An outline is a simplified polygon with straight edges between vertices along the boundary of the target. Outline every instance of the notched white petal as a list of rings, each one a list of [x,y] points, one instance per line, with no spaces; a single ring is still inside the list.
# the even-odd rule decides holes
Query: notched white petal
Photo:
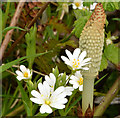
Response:
[[[31,93],[34,97],[39,98],[41,97],[41,95],[38,91],[34,90],[32,90]]]
[[[24,65],[20,65],[20,69],[22,72],[26,72],[27,70],[27,69]]]
[[[43,113],[52,113],[52,109],[50,108],[51,107],[45,104],[43,104],[40,109],[40,112]]]
[[[23,77],[23,73],[21,71],[18,70],[14,72],[19,76]]]
[[[20,81],[24,78],[20,76],[17,76],[17,79]]]
[[[30,98],[31,101],[37,104],[42,104],[42,102],[37,98]]]
[[[73,57],[76,59],[77,59],[80,53],[80,49],[78,48],[76,48],[73,53]]]

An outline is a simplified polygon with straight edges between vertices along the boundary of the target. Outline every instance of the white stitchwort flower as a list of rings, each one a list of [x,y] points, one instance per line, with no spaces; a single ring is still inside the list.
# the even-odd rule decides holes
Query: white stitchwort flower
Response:
[[[42,85],[42,83],[39,83],[38,86],[39,92],[35,90],[32,90],[31,93],[34,97],[30,98],[31,101],[37,104],[41,105],[40,110],[41,113],[52,113],[52,108],[61,109],[65,108],[65,105],[63,104],[67,103],[68,100],[64,97],[66,97],[66,93],[64,92],[65,88],[63,86],[59,87],[51,94],[50,90],[51,91],[50,87],[51,88],[47,82],[45,80]]]
[[[90,68],[86,67],[82,67],[84,66],[90,63],[91,62],[87,62],[90,61],[91,58],[88,58],[84,59],[86,56],[86,51],[83,51],[80,55],[81,50],[78,48],[76,48],[73,53],[72,55],[71,52],[67,50],[65,50],[66,54],[67,54],[68,58],[64,56],[61,56],[62,59],[65,63],[66,64],[71,67],[74,69],[72,70],[79,69],[87,70]]]
[[[68,82],[71,84],[73,84],[73,88],[76,89],[79,87],[79,90],[82,91],[83,91],[83,78],[80,72],[81,71],[76,71],[75,76],[73,75],[69,78],[72,79]]]
[[[83,5],[83,0],[74,0],[73,4],[72,2],[73,9],[77,9],[78,8],[79,9],[83,9],[84,8]]]
[[[17,70],[16,72],[17,76],[17,78],[20,82],[23,78],[24,79],[26,80],[31,78],[32,74],[32,70],[27,69],[24,65],[20,65],[20,70],[22,71]]]

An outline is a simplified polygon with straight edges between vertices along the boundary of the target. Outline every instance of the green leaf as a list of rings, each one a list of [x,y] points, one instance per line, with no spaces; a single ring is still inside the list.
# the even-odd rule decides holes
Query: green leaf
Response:
[[[107,5],[106,9],[109,11],[114,11],[115,9],[115,7],[113,3],[111,2],[110,1]]]
[[[112,18],[112,20],[115,20],[120,21],[120,18]]]
[[[53,73],[57,79],[57,76],[58,78],[59,72],[57,65],[53,71]]]
[[[117,60],[120,58],[117,56],[120,55],[119,52],[120,54],[120,51],[117,50],[120,50],[120,49],[113,44],[110,44],[105,48],[104,53],[105,55],[108,60],[117,65],[118,65],[119,61]]]
[[[8,15],[10,12],[10,8],[11,2],[8,2],[11,0],[8,0],[7,3],[6,9],[5,13],[2,14],[3,17],[1,17],[2,19],[2,29],[4,29],[5,28],[8,17]]]
[[[74,27],[75,26],[72,32],[74,32],[75,36],[78,38],[79,38],[84,26],[85,26],[85,25],[89,18],[89,16],[83,16],[85,17],[81,17],[77,19],[74,23]]]
[[[81,100],[82,96],[79,96],[69,107],[66,111],[66,116],[72,107],[73,107]]]
[[[71,102],[71,101],[75,95],[78,91],[78,89],[76,89],[76,91],[75,89],[69,99],[68,103],[66,105],[65,110],[66,114],[70,108],[69,105]]]
[[[51,26],[47,26],[45,29],[44,33],[45,39],[44,37],[44,41],[48,40],[48,38],[55,39],[56,38],[54,34],[53,30]]]
[[[6,33],[8,31],[12,29],[18,29],[24,31],[28,31],[24,29],[16,26],[12,26],[10,27],[6,27],[2,32],[2,33]]]
[[[113,11],[117,9],[119,9],[119,7],[118,2],[104,2],[103,4],[103,8],[107,11]]]
[[[78,19],[86,16],[90,16],[92,13],[90,11],[86,10],[82,10],[76,9],[78,10],[74,10],[74,12],[76,19]],[[90,5],[88,2],[87,3]]]
[[[106,23],[106,27],[107,27],[109,23],[107,19],[106,18],[105,25]]]
[[[31,57],[32,56],[30,55],[35,55],[36,53],[36,37],[37,29],[35,24],[34,27],[31,28],[29,33],[26,34],[25,37],[27,45],[26,54],[26,56],[29,56],[30,58],[27,59],[27,60],[29,64],[29,67],[31,70],[35,57]]]
[[[100,71],[102,71],[107,68],[108,64],[107,60],[104,54],[103,53],[102,58],[100,67]]]
[[[116,9],[120,9],[119,8],[118,2],[113,2],[114,5]]]
[[[20,83],[17,79],[17,82],[21,92],[22,98],[25,108],[26,112],[27,112],[27,116],[32,116],[32,112],[31,107],[32,102],[31,102],[29,97],[28,96],[26,92],[22,86],[21,81]]]
[[[11,87],[10,85],[9,89],[8,89],[2,104],[2,114],[1,112],[0,116],[5,116],[9,110],[10,108],[9,104],[8,106],[9,99]]]
[[[15,60],[4,65],[0,66],[0,73],[1,73],[10,68],[10,66],[11,68],[13,64],[14,65],[21,61],[30,57],[37,57],[48,53],[52,51],[48,51],[48,52],[41,53],[29,56],[25,56]]]
[[[95,82],[94,87],[96,85],[108,75],[107,73],[106,75],[105,75],[99,79],[99,80]]]

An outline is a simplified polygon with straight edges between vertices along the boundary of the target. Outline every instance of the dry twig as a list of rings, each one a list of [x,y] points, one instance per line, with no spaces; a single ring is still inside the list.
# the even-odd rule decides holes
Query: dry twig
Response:
[[[14,30],[14,29],[10,30],[9,30],[5,36],[5,37],[1,46],[0,51],[0,60],[2,60],[4,53],[8,45],[8,43],[9,43]],[[11,26],[16,26],[17,23],[21,13],[23,7],[26,0],[20,0],[19,4],[18,5],[15,13],[11,21],[10,27]]]

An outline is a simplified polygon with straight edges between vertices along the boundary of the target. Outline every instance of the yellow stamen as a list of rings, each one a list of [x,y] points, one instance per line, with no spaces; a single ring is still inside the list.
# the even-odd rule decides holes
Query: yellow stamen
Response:
[[[28,72],[24,72],[24,77],[28,77]]]
[[[45,104],[49,105],[51,102],[49,100],[45,100]]]
[[[85,8],[82,8],[82,10],[85,10]]]
[[[79,85],[83,85],[83,78],[80,78],[78,81]]]
[[[79,2],[75,2],[76,7],[79,7],[80,5],[80,3]]]
[[[75,65],[77,65],[77,62],[75,60]]]

